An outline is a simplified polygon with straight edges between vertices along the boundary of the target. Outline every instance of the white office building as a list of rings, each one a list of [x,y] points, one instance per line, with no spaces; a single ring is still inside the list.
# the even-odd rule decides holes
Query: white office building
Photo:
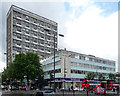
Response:
[[[81,83],[84,79],[88,72],[103,73],[106,77],[107,79],[108,73],[115,73],[115,61],[102,58],[96,57],[92,55],[88,55],[79,53],[60,49],[62,50],[58,50],[55,55],[55,85],[60,88],[64,86],[63,83],[64,80],[65,82],[65,87],[68,88],[72,85],[75,87],[76,86],[81,87]],[[41,62],[43,69],[45,73],[45,79],[50,80],[50,73],[54,74],[54,55],[52,54],[49,56],[48,56],[41,60]]]

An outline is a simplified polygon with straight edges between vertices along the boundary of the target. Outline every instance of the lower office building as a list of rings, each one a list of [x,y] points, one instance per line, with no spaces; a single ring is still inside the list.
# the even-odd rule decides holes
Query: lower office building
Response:
[[[64,83],[62,82],[65,82],[65,88],[70,88],[72,85],[73,87],[78,86],[80,89],[81,87],[82,81],[86,76],[88,72],[103,73],[106,78],[107,78],[108,73],[115,73],[115,61],[101,58],[93,56],[94,55],[88,55],[75,52],[64,50],[60,49],[62,50],[58,50],[55,54],[55,84],[56,86],[54,87],[58,87],[60,88],[64,86]],[[54,54],[52,54],[41,60],[41,65],[42,63],[43,70],[45,73],[44,78],[50,81],[50,73],[54,74]],[[51,82],[53,82],[52,80]]]

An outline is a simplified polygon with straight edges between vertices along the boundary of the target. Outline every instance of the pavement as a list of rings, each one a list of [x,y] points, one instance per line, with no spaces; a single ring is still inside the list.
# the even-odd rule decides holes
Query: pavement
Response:
[[[33,93],[33,90],[27,90],[26,92],[25,90],[14,90],[14,91],[3,90],[3,91],[0,91],[0,96],[30,96],[30,94],[32,94]],[[69,91],[64,91],[64,94],[63,91],[58,91],[56,92],[57,96],[67,96],[68,95],[68,96],[87,96],[87,92],[86,91],[74,91],[74,94],[73,91],[70,91],[70,92]],[[112,91],[106,91],[106,96],[119,96],[117,95],[117,92],[112,92]],[[97,96],[97,95],[94,95],[94,93],[91,93],[90,91],[88,96]],[[119,92],[119,95],[120,95],[120,92]],[[99,96],[99,95],[98,95]],[[101,95],[100,95],[101,96]],[[103,96],[104,96],[104,95]]]

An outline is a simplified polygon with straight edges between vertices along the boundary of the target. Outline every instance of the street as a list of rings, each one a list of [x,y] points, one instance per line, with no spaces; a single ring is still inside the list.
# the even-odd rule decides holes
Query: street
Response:
[[[2,96],[32,96],[30,95],[34,92],[32,91],[25,91],[19,90],[13,91],[3,90],[5,91],[0,91],[0,95],[2,92]],[[64,96],[87,96],[87,92],[85,91],[75,91],[73,94],[73,91],[68,92],[70,91],[64,91]],[[93,93],[89,92],[88,95],[89,96],[118,96],[117,92],[107,91],[106,90],[106,95],[95,95],[93,91]],[[63,96],[63,91],[58,91],[57,93],[56,91],[56,96]],[[120,95],[120,94],[119,93],[119,95]]]

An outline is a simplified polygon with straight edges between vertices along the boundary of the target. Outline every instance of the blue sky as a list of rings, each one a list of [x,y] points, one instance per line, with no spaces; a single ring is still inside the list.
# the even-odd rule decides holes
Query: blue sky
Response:
[[[118,11],[118,2],[94,2],[93,4],[102,10],[104,11],[100,14],[105,17],[111,15],[113,13]],[[83,9],[84,6],[79,6],[76,10],[75,18],[76,16],[76,18],[80,16],[84,10]],[[65,10],[69,13],[71,11],[72,7],[71,7],[69,2],[64,2]]]
[[[95,2],[95,3],[99,8],[104,10],[102,14],[105,16],[111,15],[113,12],[117,12],[118,10],[118,2]]]

